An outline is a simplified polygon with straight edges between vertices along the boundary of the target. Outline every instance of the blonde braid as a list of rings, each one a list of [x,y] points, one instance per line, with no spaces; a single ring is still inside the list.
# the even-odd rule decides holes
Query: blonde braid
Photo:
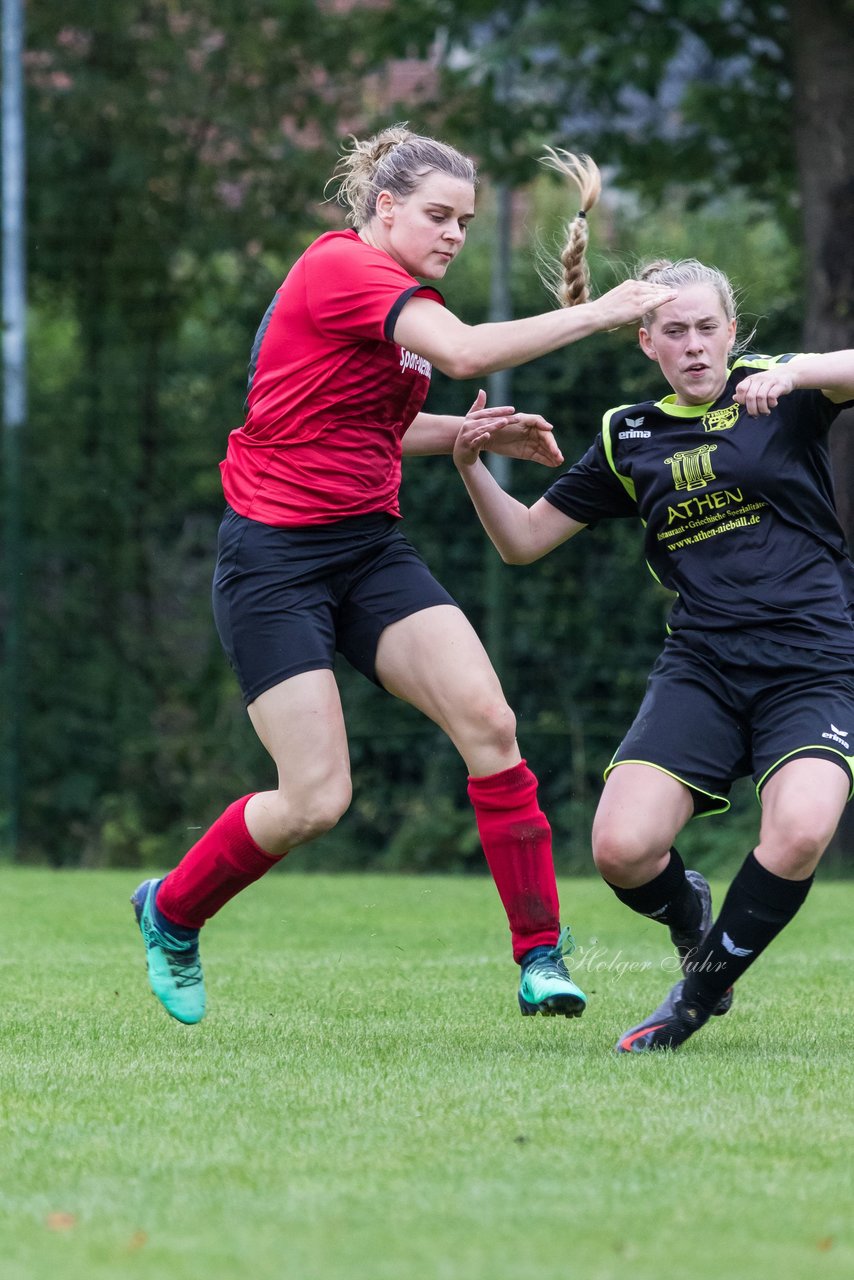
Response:
[[[601,192],[601,173],[591,157],[546,147],[542,163],[572,180],[580,192],[581,206],[578,213],[566,225],[566,241],[560,255],[561,273],[555,272],[551,288],[561,306],[567,307],[587,302],[590,295],[590,280],[586,254],[589,236],[587,213],[596,203]]]

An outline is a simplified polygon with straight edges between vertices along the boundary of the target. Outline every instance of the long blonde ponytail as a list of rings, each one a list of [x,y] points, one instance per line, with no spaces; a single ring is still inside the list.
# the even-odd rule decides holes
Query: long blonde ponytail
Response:
[[[590,295],[590,280],[586,254],[589,236],[587,213],[597,203],[601,190],[601,173],[592,158],[586,155],[577,155],[567,151],[546,147],[541,163],[568,178],[580,193],[580,208],[576,215],[567,222],[565,229],[565,243],[560,255],[560,270],[555,269],[547,282],[561,306],[567,307],[587,302]]]

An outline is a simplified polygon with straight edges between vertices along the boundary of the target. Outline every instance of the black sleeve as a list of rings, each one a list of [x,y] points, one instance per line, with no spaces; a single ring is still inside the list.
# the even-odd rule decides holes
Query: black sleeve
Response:
[[[818,439],[826,436],[836,418],[841,412],[854,406],[854,401],[832,402],[819,389],[801,388],[780,399],[778,406],[783,418],[794,422],[800,431]],[[744,369],[733,385],[746,376],[777,364],[786,364],[801,354],[796,352],[773,357],[744,357],[734,366],[734,370]]]
[[[569,518],[591,526],[602,519],[638,517],[637,504],[608,464],[601,434],[582,458],[573,465],[570,470],[559,477],[543,496]]]

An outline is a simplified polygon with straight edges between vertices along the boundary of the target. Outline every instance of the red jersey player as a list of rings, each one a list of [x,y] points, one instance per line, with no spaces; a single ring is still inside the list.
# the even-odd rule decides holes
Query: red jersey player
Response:
[[[396,127],[354,144],[335,171],[353,229],[322,235],[296,262],[266,313],[253,346],[246,420],[230,437],[222,472],[227,509],[220,531],[213,604],[219,635],[241,685],[252,725],[277,766],[278,787],[235,800],[166,877],[140,884],[132,899],[146,948],[150,984],[170,1014],[186,1024],[200,1021],[206,1009],[197,931],[225,903],[284,856],[334,826],[350,804],[351,786],[346,734],[333,666],[336,650],[388,692],[418,708],[448,734],[467,766],[469,791],[485,855],[508,918],[515,960],[521,965],[521,1012],[580,1016],[587,1002],[564,966],[549,825],[537,802],[537,780],[520,755],[512,712],[477,634],[402,533],[398,501],[402,454],[450,454],[463,418],[421,413],[433,365],[454,378],[471,378],[530,360],[585,336],[631,322],[674,295],[669,288],[629,280],[595,301],[510,322],[468,326],[448,311],[435,287],[463,246],[474,209],[476,174],[470,160],[445,144]],[[491,449],[555,465],[562,460],[546,422],[508,407],[484,408],[480,395],[474,410],[493,431]],[[581,213],[577,219],[582,255],[587,228]]]

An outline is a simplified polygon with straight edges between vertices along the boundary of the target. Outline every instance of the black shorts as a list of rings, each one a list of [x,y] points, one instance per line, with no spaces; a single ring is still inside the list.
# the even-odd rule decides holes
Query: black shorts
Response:
[[[352,517],[327,525],[276,528],[241,516],[227,507],[220,528],[212,595],[215,621],[224,650],[237,676],[247,705],[269,688],[297,674],[311,670],[333,668],[336,649],[357,669],[376,683],[375,656],[380,635],[387,625],[431,606],[456,603],[439,583],[400,530],[400,520],[384,513]]]
[[[752,775],[758,796],[767,779],[792,756],[821,756],[839,763],[854,784],[854,656],[798,647],[745,632],[681,632],[670,635],[652,670],[639,712],[604,775],[621,763],[647,763],[675,777],[692,790],[696,817],[729,809],[728,793],[735,779]]]

